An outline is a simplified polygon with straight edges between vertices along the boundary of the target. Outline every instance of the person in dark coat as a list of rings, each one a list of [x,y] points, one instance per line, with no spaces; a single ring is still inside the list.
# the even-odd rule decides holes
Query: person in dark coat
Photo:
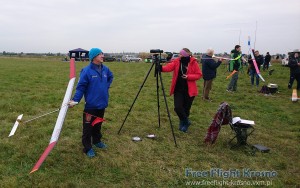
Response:
[[[256,79],[256,87],[260,86],[259,85],[259,77],[254,66],[251,56],[250,57],[248,61],[250,68],[251,84],[253,87],[254,85],[254,76]],[[265,64],[264,63],[264,57],[258,53],[260,52],[256,50],[254,53],[255,58],[257,65],[258,69],[260,70],[261,65]]]
[[[265,57],[263,66],[263,70],[268,70],[270,61],[271,61],[271,54],[270,56],[269,52],[267,52]]]
[[[300,90],[300,65],[299,56],[299,52],[294,52],[289,59],[288,65],[290,68],[290,75],[291,75],[290,77],[297,80],[297,90]],[[290,78],[289,87],[290,88],[292,88],[292,84],[294,83],[291,83],[291,79]]]
[[[202,65],[202,71],[204,82],[202,96],[203,99],[206,100],[211,101],[211,99],[209,97],[209,93],[211,89],[213,80],[216,76],[216,70],[220,65],[222,63],[222,59],[218,59],[217,63],[212,57],[214,53],[214,50],[212,49],[208,49],[207,52],[207,54],[203,56]]]

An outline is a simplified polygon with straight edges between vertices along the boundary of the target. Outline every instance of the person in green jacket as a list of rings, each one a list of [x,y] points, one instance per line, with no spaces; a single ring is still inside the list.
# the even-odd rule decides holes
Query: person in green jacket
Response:
[[[238,72],[241,68],[241,47],[240,45],[236,45],[234,49],[231,52],[231,58],[234,60],[231,60],[229,70],[231,72],[236,71],[236,73],[234,73],[228,86],[227,89],[228,92],[236,91],[237,89],[238,73],[240,72]]]

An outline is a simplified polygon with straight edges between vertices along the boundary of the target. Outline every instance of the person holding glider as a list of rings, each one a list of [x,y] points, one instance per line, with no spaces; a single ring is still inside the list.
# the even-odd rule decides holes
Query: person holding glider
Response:
[[[212,49],[208,49],[207,52],[207,54],[203,56],[202,63],[202,70],[204,82],[202,96],[203,100],[211,101],[211,99],[209,97],[209,93],[211,89],[213,80],[216,76],[217,71],[216,70],[220,65],[222,62],[222,58],[219,58],[217,62],[212,58],[214,54],[214,50]]]
[[[251,77],[251,85],[254,86],[254,76],[256,80],[256,87],[259,87],[259,79],[260,79],[257,73],[254,65],[253,62],[251,55],[250,55],[248,59],[249,69],[250,67],[250,73],[249,73]],[[260,55],[258,50],[257,49],[254,53],[255,58],[257,65],[259,71],[261,66],[262,65],[264,64],[264,57],[261,55]]]
[[[228,93],[229,92],[232,92],[237,90],[238,72],[241,68],[241,47],[240,45],[236,45],[234,49],[231,52],[231,58],[234,59],[230,61],[229,71],[231,72],[235,72],[232,76],[231,80],[227,88]]]
[[[108,146],[101,141],[102,136],[101,131],[101,126],[103,121],[104,113],[108,105],[109,93],[109,89],[111,84],[113,80],[113,74],[107,66],[103,65],[103,61],[104,55],[101,49],[97,48],[92,48],[89,52],[89,56],[90,64],[81,70],[80,76],[73,99],[69,103],[71,108],[73,102],[80,102],[80,101],[84,95],[85,101],[85,106],[83,112],[83,124],[82,143],[84,147],[83,151],[91,158],[95,156],[95,153],[92,147],[92,144],[99,148],[105,148]]]

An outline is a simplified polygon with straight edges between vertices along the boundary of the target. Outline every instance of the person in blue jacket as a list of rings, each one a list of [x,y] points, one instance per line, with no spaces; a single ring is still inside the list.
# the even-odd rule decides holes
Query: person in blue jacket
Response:
[[[103,65],[103,61],[104,55],[101,49],[97,48],[92,48],[89,53],[90,64],[81,70],[80,76],[73,99],[69,103],[70,108],[74,102],[80,102],[80,101],[84,95],[85,101],[85,106],[83,112],[83,126],[82,143],[84,147],[84,152],[87,156],[91,158],[95,156],[95,153],[91,145],[93,145],[99,148],[105,148],[108,146],[101,141],[102,136],[101,131],[101,127],[105,111],[108,105],[109,93],[109,89],[111,84],[113,80],[113,74],[107,66]]]

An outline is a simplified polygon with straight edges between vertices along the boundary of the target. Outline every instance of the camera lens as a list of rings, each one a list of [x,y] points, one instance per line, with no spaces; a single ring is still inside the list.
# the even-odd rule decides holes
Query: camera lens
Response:
[[[163,53],[163,50],[157,49],[152,49],[151,48],[150,53]]]

